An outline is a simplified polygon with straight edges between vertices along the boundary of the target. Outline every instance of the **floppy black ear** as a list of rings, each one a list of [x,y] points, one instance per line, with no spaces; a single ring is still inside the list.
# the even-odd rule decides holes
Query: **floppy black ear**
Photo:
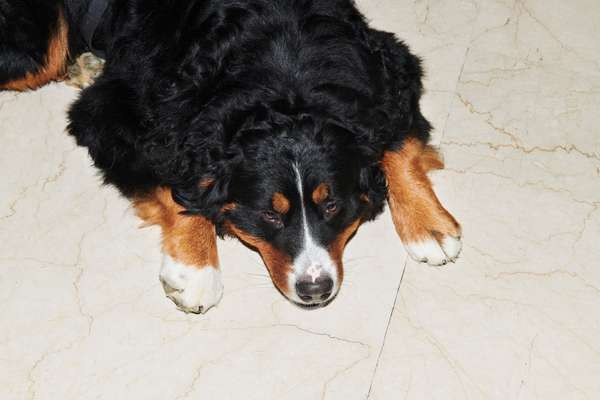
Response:
[[[69,122],[67,129],[70,134],[75,137],[78,145],[87,147],[96,167],[100,169],[106,183],[114,184],[125,196],[132,196],[155,187],[159,181],[143,156],[136,148],[144,134],[141,115],[143,114],[139,107],[140,102],[135,93],[124,80],[102,77],[93,85],[83,91],[77,101],[73,104],[68,112]]]
[[[363,214],[363,219],[366,221],[370,221],[374,219],[383,211],[387,194],[387,187],[385,177],[381,169],[378,165],[370,165],[362,168],[360,172],[359,182],[360,192],[367,196],[362,196],[361,200],[366,202],[367,206]]]
[[[172,194],[174,201],[184,207],[186,214],[192,214],[201,215],[212,220],[216,220],[219,216],[228,198],[231,175],[225,173],[220,176],[215,178],[209,177],[202,179],[195,184],[173,187]]]
[[[215,138],[222,128],[204,123],[197,123],[190,132],[188,126],[174,124],[169,118],[175,118],[175,122],[185,122],[189,119],[177,115],[169,117],[164,115],[174,114],[170,108],[148,106],[129,81],[105,73],[96,83],[83,91],[80,97],[69,110],[69,133],[75,137],[79,145],[87,147],[96,167],[100,169],[106,183],[115,185],[127,197],[142,195],[158,186],[172,187],[173,198],[190,213],[200,214],[210,218],[216,217],[227,200],[229,183],[237,159],[235,154],[224,148],[224,144]]]
[[[392,147],[399,145],[407,134],[420,139],[424,142],[428,142],[431,126],[421,113],[419,102],[423,92],[422,80],[423,76],[423,70],[420,59],[410,52],[409,47],[398,39],[391,33],[370,29],[367,35],[368,45],[372,52],[378,60],[383,79],[384,86],[380,106],[377,111],[386,115],[389,124],[387,128],[392,136]]]
[[[223,208],[229,201],[229,191],[230,185],[235,168],[239,164],[241,157],[239,154],[228,154],[219,159],[212,159],[209,166],[198,171],[193,180],[187,183],[177,185],[172,187],[172,195],[174,200],[185,208],[187,214],[196,214],[201,215],[216,222],[222,216]]]

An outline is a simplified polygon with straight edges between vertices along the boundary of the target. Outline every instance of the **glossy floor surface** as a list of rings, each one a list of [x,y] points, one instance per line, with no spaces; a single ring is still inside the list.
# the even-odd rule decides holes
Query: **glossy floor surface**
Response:
[[[599,399],[600,390],[600,3],[595,0],[415,0],[360,0],[359,6],[378,28],[396,32],[422,57],[428,73],[423,110],[436,127],[434,138],[446,158],[447,169],[431,175],[441,200],[464,226],[464,250],[457,263],[443,268],[426,267],[409,260],[393,230],[388,214],[362,228],[346,252],[346,281],[338,298],[328,308],[307,312],[290,305],[274,289],[258,257],[234,241],[220,242],[225,290],[223,301],[204,316],[183,314],[165,297],[157,277],[160,265],[159,234],[157,228],[140,229],[128,203],[111,188],[102,187],[85,151],[65,134],[65,110],[78,92],[59,83],[26,94],[0,92],[0,399],[33,399],[217,399]]]

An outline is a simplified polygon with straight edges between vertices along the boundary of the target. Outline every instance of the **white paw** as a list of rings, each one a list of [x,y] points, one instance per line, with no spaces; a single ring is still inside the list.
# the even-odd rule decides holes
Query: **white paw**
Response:
[[[196,313],[204,313],[219,302],[223,293],[223,286],[221,280],[221,273],[217,268],[210,266],[200,267],[188,266],[180,263],[165,255],[159,277],[167,296],[177,305],[179,309],[185,312]]]
[[[425,262],[431,265],[439,266],[455,261],[461,251],[462,245],[460,238],[457,238],[447,235],[439,242],[433,238],[422,241],[405,243],[405,247],[410,256],[415,260],[421,262]]]

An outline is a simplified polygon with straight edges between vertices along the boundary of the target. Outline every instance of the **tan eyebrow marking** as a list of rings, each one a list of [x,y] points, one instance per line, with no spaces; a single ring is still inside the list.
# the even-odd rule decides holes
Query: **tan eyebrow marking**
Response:
[[[229,212],[235,210],[237,206],[236,203],[225,203],[227,204],[223,205],[220,211],[223,213]]]
[[[281,193],[277,192],[273,194],[272,201],[273,209],[279,213],[281,214],[285,214],[289,211],[290,207],[290,203],[288,199]]]
[[[215,181],[213,178],[209,177],[208,177],[200,180],[199,185],[201,188],[205,189],[213,185]]]
[[[329,189],[328,185],[324,183],[320,183],[315,189],[312,194],[312,199],[315,204],[319,204],[325,200],[328,197],[329,193]]]

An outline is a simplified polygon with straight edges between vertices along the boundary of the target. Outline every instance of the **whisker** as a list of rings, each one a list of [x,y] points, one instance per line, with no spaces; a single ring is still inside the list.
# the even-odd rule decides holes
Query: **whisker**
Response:
[[[375,258],[372,256],[365,256],[361,257],[357,257],[345,259],[344,260],[345,263],[350,263],[363,260],[371,259]]]
[[[241,292],[247,290],[266,289],[272,289],[274,285],[270,284],[259,284],[255,285],[250,285],[239,287],[235,289],[230,290],[229,293]]]
[[[269,278],[269,275],[265,274],[255,273],[251,273],[245,272],[247,273],[242,273],[245,275],[255,277],[265,278]]]

